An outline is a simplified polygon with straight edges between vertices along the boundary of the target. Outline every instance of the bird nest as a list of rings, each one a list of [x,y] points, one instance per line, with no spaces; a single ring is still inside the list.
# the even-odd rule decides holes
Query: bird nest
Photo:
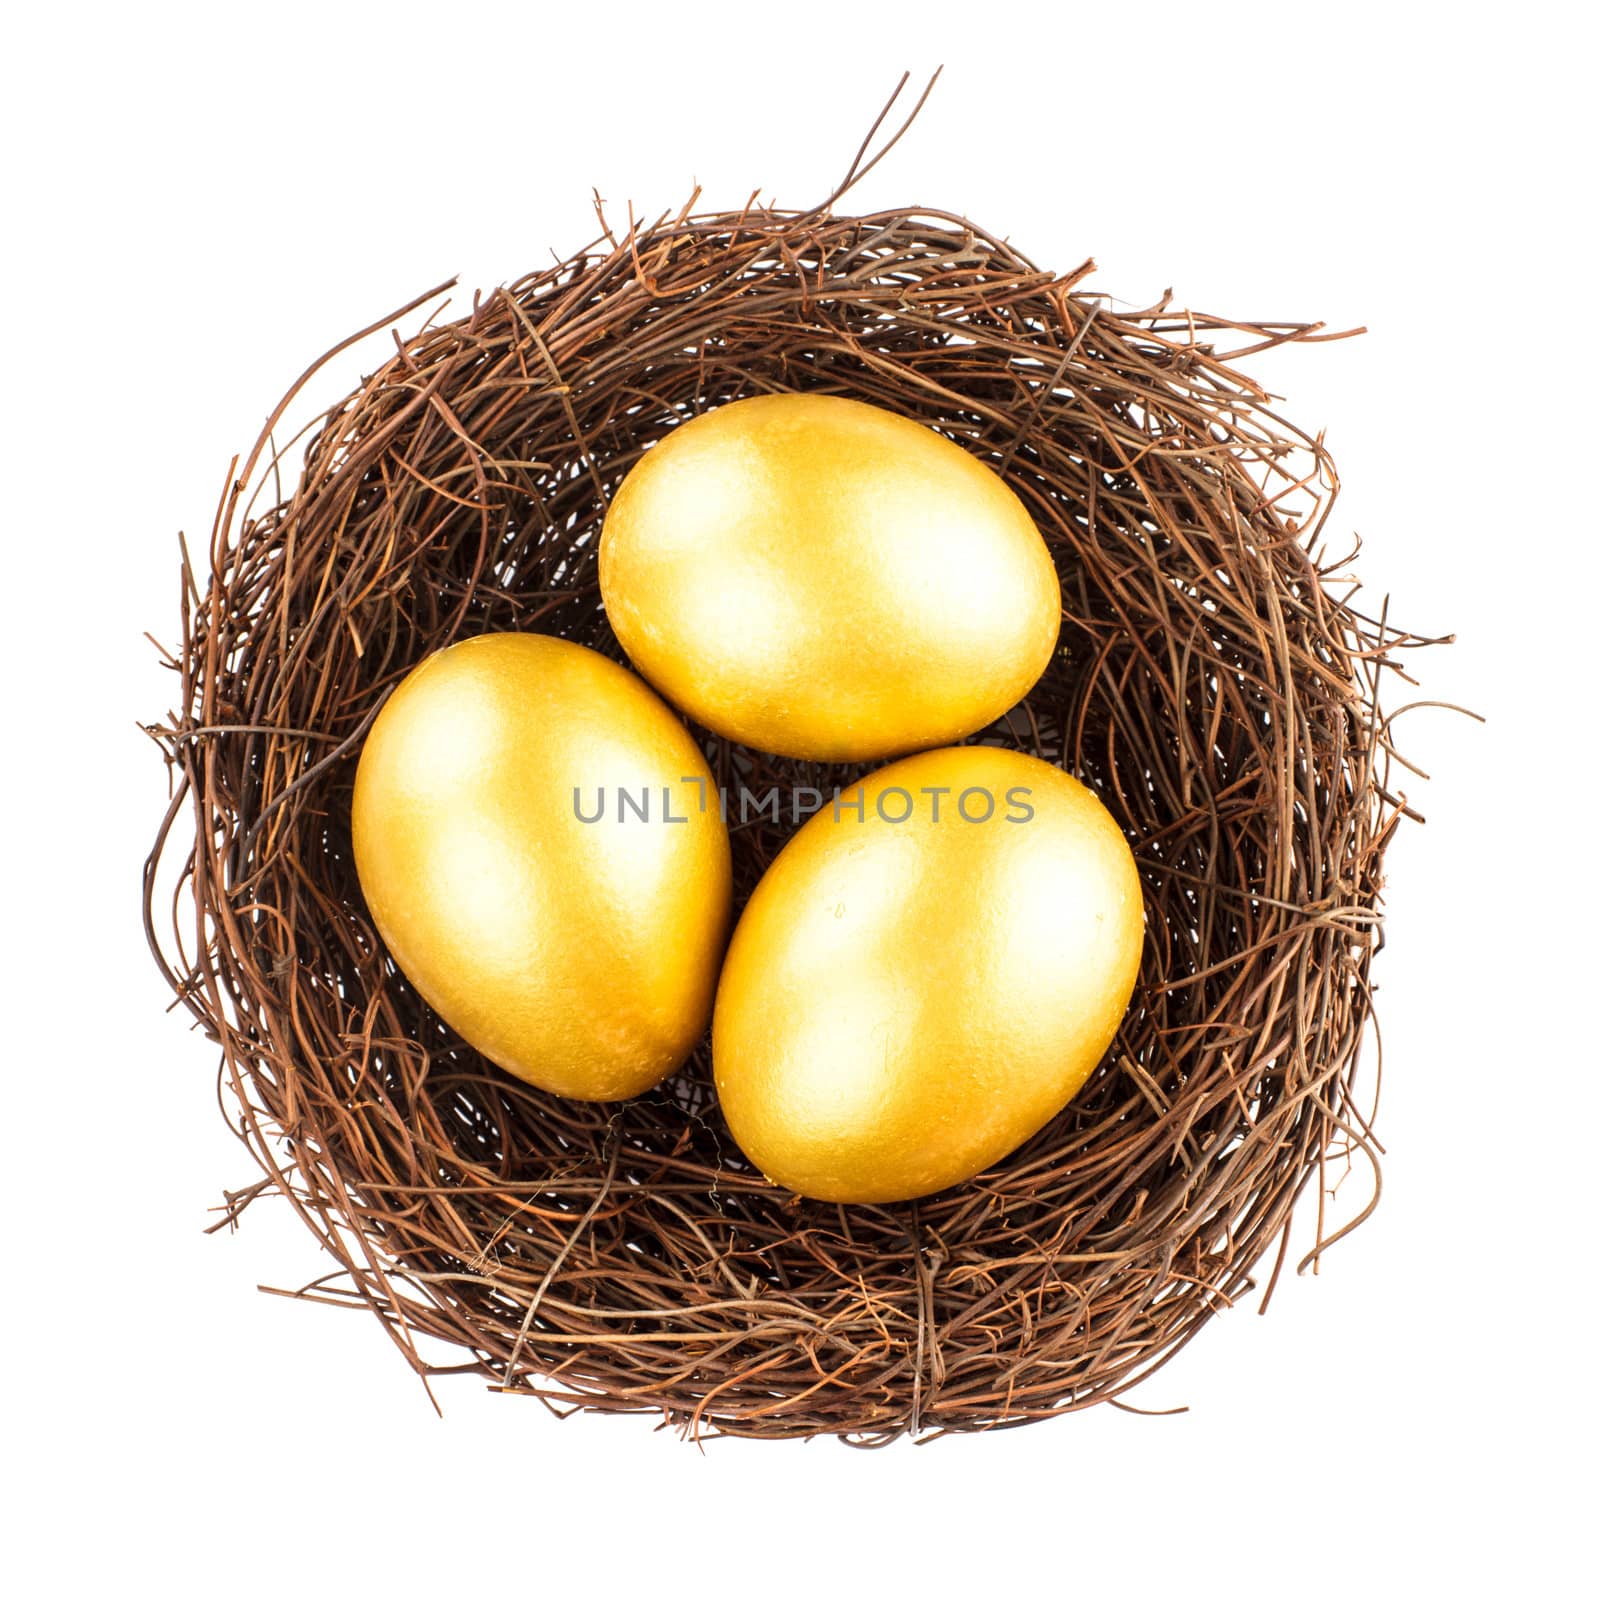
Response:
[[[471,1371],[558,1408],[654,1412],[695,1433],[844,1436],[856,1442],[1021,1423],[1121,1397],[1243,1293],[1329,1245],[1321,1197],[1356,1156],[1378,1164],[1356,1063],[1369,1018],[1383,853],[1402,814],[1379,680],[1416,639],[1354,609],[1346,562],[1321,553],[1336,476],[1320,441],[1284,422],[1236,360],[1329,333],[1153,308],[1125,312],[1079,286],[1093,264],[1057,276],[966,219],[921,209],[843,216],[832,203],[810,211],[685,212],[614,236],[416,331],[292,446],[273,444],[295,390],[230,477],[205,564],[185,564],[176,710],[159,728],[174,788],[144,882],[151,945],[177,996],[221,1049],[224,1102],[264,1176],[227,1200],[229,1221],[258,1193],[283,1194],[338,1266],[301,1296],[370,1309],[421,1373]],[[364,906],[352,860],[349,802],[361,740],[392,687],[432,650],[489,629],[554,632],[621,659],[597,589],[596,541],[610,496],[641,454],[690,416],[751,394],[799,390],[853,396],[928,423],[1001,474],[1030,509],[1059,567],[1064,613],[1059,655],[1024,703],[979,736],[1055,761],[1093,787],[1126,831],[1143,879],[1148,928],[1139,983],[1114,1047],[1069,1107],[992,1171],[917,1203],[842,1206],[801,1200],[763,1180],[728,1137],[715,1100],[707,1042],[668,1084],[622,1105],[581,1104],[539,1091],[488,1064],[429,1009],[386,954]],[[728,787],[833,788],[859,772],[775,759],[695,731]],[[738,904],[793,827],[764,810],[731,826]],[[1291,1252],[1291,1214],[1307,1189],[1307,1234]]]

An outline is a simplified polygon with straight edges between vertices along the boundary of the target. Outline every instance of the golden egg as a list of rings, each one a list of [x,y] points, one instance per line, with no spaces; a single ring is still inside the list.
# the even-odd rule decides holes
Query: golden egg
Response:
[[[993,721],[1025,696],[1051,660],[1060,627],[1060,582],[1043,540],[1019,497],[980,460],[924,425],[884,409],[839,397],[788,394],[756,397],[721,406],[682,425],[651,449],[626,476],[605,518],[599,553],[600,585],[611,625],[635,666],[669,699],[714,731],[767,752],[818,760],[863,761],[953,742]]]
[[[710,771],[682,722],[637,677],[587,647],[549,636],[504,633],[473,637],[423,661],[397,688],[367,734],[356,777],[351,823],[358,876],[375,924],[396,963],[434,1009],[489,1060],[543,1089],[586,1100],[616,1100],[643,1092],[676,1070],[706,1029],[730,913],[730,850]]]
[[[1048,763],[1010,750],[964,746],[919,754],[883,768],[809,819],[770,865],[736,927],[721,975],[713,1024],[713,1065],[722,1111],[740,1149],[773,1181],[816,1199],[852,1202],[907,1200],[968,1179],[1007,1155],[1060,1111],[1098,1065],[1125,1013],[1139,965],[1144,926],[1140,881],[1128,845],[1114,820],[1088,788]]]

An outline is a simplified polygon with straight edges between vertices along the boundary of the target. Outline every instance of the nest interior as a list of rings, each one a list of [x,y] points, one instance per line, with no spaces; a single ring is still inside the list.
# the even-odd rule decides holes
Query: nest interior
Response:
[[[177,710],[156,729],[175,782],[144,884],[150,941],[175,992],[219,1045],[229,1113],[264,1173],[229,1204],[277,1190],[338,1264],[306,1297],[371,1309],[420,1372],[471,1371],[557,1407],[655,1411],[687,1430],[765,1436],[839,1434],[857,1443],[1021,1423],[1122,1396],[1260,1278],[1277,1279],[1297,1198],[1375,1144],[1353,1080],[1368,1014],[1383,852],[1401,815],[1379,681],[1412,638],[1354,609],[1344,561],[1321,554],[1336,479],[1322,444],[1283,421],[1235,361],[1319,326],[1235,322],[1156,306],[1129,312],[1046,270],[965,219],[926,210],[843,216],[830,207],[674,216],[597,244],[401,339],[379,369],[281,451],[274,442],[291,390],[223,496],[207,562],[185,566]],[[352,866],[348,808],[360,740],[390,688],[436,647],[487,629],[548,630],[621,658],[597,593],[596,540],[609,496],[640,454],[688,417],[727,400],[780,389],[848,394],[922,419],[1001,472],[1029,507],[1059,565],[1065,612],[1059,656],[1024,704],[982,735],[1054,760],[1095,788],[1126,830],[1142,873],[1149,924],[1140,983],[1114,1048],[1073,1104],[1012,1157],[974,1181],[914,1204],[839,1207],[796,1200],[749,1169],[719,1123],[706,1046],[661,1090],[616,1107],[561,1101],[484,1062],[419,1001],[372,932]],[[729,785],[848,783],[858,771],[780,761],[703,736],[713,767]],[[763,813],[732,829],[740,901],[791,830]],[[1319,1207],[1308,1261],[1329,1243]]]

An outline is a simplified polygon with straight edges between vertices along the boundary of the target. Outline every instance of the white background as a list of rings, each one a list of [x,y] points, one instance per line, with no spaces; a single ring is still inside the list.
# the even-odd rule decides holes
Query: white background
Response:
[[[8,29],[4,97],[3,549],[6,823],[4,1194],[4,1555],[15,1594],[702,1593],[1020,1593],[1388,1595],[1595,1592],[1579,1526],[1594,1509],[1594,672],[1593,46],[1577,7],[865,5],[498,7],[65,7]],[[831,186],[903,67],[920,79],[943,60],[946,74],[910,138],[852,199],[962,210],[1061,271],[1094,254],[1100,289],[1142,304],[1171,284],[1180,302],[1224,312],[1369,325],[1367,337],[1257,363],[1296,421],[1325,427],[1346,484],[1336,526],[1366,539],[1361,572],[1404,624],[1460,640],[1417,661],[1426,690],[1489,719],[1418,711],[1403,724],[1428,825],[1403,832],[1391,856],[1389,946],[1380,963],[1387,1191],[1375,1219],[1259,1316],[1226,1314],[1137,1397],[1190,1411],[1159,1420],[1099,1410],[1008,1433],[861,1454],[833,1444],[693,1447],[641,1420],[548,1416],[466,1378],[442,1383],[443,1421],[374,1322],[256,1293],[316,1277],[323,1260],[280,1204],[254,1208],[237,1236],[201,1234],[221,1190],[255,1176],[213,1102],[213,1050],[166,1011],[138,924],[139,867],[165,799],[160,761],[135,724],[165,711],[172,691],[141,631],[175,637],[177,530],[202,540],[230,460],[310,356],[443,277],[489,287],[590,239],[592,185],[619,215],[676,208],[697,179],[709,204],[813,201]],[[337,370],[328,400],[377,359]]]

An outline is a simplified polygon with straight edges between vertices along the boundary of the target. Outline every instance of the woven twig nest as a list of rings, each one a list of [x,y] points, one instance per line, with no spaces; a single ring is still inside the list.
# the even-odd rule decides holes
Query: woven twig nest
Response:
[[[153,943],[173,988],[222,1048],[224,1085],[264,1180],[287,1196],[341,1269],[306,1295],[371,1308],[421,1372],[471,1370],[560,1406],[653,1411],[694,1430],[770,1436],[836,1433],[861,1441],[1020,1422],[1122,1395],[1287,1255],[1291,1209],[1334,1160],[1375,1150],[1352,1084],[1369,1005],[1382,854],[1401,812],[1376,687],[1403,635],[1358,613],[1318,541],[1336,481],[1320,442],[1282,422],[1232,360],[1317,330],[1111,305],[1052,273],[964,219],[923,211],[844,216],[827,209],[681,216],[599,244],[410,337],[312,432],[302,468],[279,483],[270,423],[223,501],[206,574],[186,573],[177,712],[160,730],[177,782],[146,879]],[[360,741],[389,689],[435,648],[488,629],[556,632],[621,658],[597,592],[595,543],[609,495],[641,453],[687,417],[739,397],[784,389],[853,395],[930,423],[1002,473],[1029,507],[1058,563],[1066,613],[1059,656],[1024,704],[982,735],[1056,761],[1094,787],[1127,832],[1143,875],[1149,926],[1141,978],[1120,1035],[1096,1075],[1063,1113],[994,1171],[916,1204],[843,1207],[797,1200],[750,1169],[720,1123],[706,1046],[661,1090],[612,1107],[564,1101],[512,1079],[469,1049],[418,999],[374,935],[352,867],[348,810]],[[803,767],[704,736],[710,761],[729,787],[849,783],[857,769]],[[791,830],[763,813],[732,830],[740,902]],[[160,864],[187,812],[175,898]]]

